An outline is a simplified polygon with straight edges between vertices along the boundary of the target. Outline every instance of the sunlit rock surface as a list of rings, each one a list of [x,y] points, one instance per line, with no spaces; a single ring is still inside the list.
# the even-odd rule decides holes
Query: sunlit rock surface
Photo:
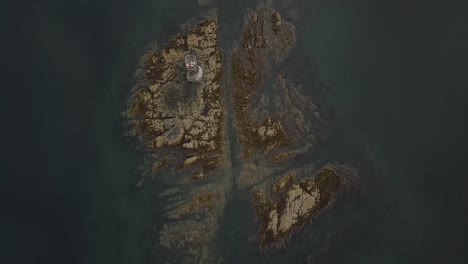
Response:
[[[284,78],[279,72],[280,67],[295,44],[295,29],[291,23],[282,19],[279,13],[271,9],[251,12],[246,19],[244,32],[232,55],[232,73],[235,117],[235,125],[239,134],[239,143],[241,147],[245,171],[257,166],[250,163],[256,160],[261,160],[272,166],[281,166],[280,162],[293,159],[296,155],[307,152],[316,145],[318,141],[326,137],[328,132],[328,125],[321,117],[319,111],[311,98],[304,95],[301,86]],[[259,181],[258,177],[266,176],[242,171],[237,179],[237,183],[240,188],[249,188]]]
[[[252,11],[246,18],[244,32],[232,53],[231,64],[234,118],[234,125],[238,133],[240,171],[235,180],[240,191],[249,192],[259,228],[258,235],[258,244],[261,251],[285,246],[290,237],[307,225],[337,198],[340,192],[358,181],[358,172],[350,165],[330,163],[317,170],[310,165],[292,165],[291,163],[298,155],[313,152],[318,145],[324,143],[330,133],[329,125],[322,117],[320,111],[311,98],[305,95],[301,86],[284,77],[281,68],[294,46],[296,37],[295,27],[276,11],[271,9],[262,9],[256,12]]]
[[[209,19],[192,27],[187,33],[174,36],[160,49],[150,49],[142,58],[136,85],[132,90],[127,103],[127,110],[123,114],[125,121],[125,135],[134,141],[136,146],[146,152],[145,162],[142,167],[143,178],[139,185],[146,181],[151,180],[178,187],[159,195],[167,204],[164,215],[168,221],[161,228],[155,250],[165,252],[169,256],[179,256],[170,260],[180,263],[205,263],[214,259],[209,244],[216,234],[225,204],[224,185],[207,183],[210,181],[220,181],[229,176],[230,170],[229,162],[224,155],[227,147],[224,139],[224,106],[221,100],[222,77],[221,54],[218,42],[218,27],[216,19]],[[184,56],[194,51],[204,72],[201,83],[187,83]]]
[[[186,27],[186,31],[173,36],[163,46],[150,48],[143,56],[136,74],[136,83],[130,92],[124,114],[125,134],[137,148],[145,152],[145,159],[141,166],[142,178],[137,187],[143,187],[146,181],[162,184],[166,189],[157,195],[163,202],[163,224],[159,226],[153,252],[169,263],[221,263],[223,258],[215,250],[228,197],[233,192],[239,192],[242,200],[252,208],[245,208],[245,217],[255,219],[258,232],[254,234],[258,248],[263,251],[283,247],[294,234],[302,231],[325,209],[333,205],[342,193],[358,183],[359,171],[350,164],[329,162],[319,167],[311,162],[295,163],[297,157],[314,152],[320,144],[325,144],[331,129],[314,100],[305,94],[301,84],[287,78],[283,68],[294,47],[296,40],[296,27],[278,12],[266,6],[246,14],[243,29],[236,41],[221,49],[218,32],[218,21],[211,18]],[[195,54],[204,73],[201,83],[187,83],[183,57],[191,52]],[[290,11],[298,9],[285,1]],[[200,5],[211,1],[197,1]]]
[[[145,151],[150,153],[151,160],[154,164],[152,174],[163,167],[171,167],[181,169],[190,166],[192,171],[197,170],[188,178],[180,179],[184,182],[199,180],[215,168],[217,163],[222,159],[222,148],[224,107],[221,101],[221,53],[218,45],[217,22],[213,19],[204,22],[196,26],[186,34],[179,34],[174,37],[160,50],[151,50],[143,56],[140,73],[137,84],[133,89],[127,104],[127,110],[124,114],[126,121],[126,129],[125,134],[129,137],[136,139],[136,144]],[[186,72],[183,61],[185,57],[191,50],[195,53],[204,72],[203,80],[199,83],[191,83],[186,81]],[[161,160],[165,160],[164,164],[160,164]]]
[[[347,190],[358,183],[358,173],[355,168],[347,164],[341,164],[336,163],[325,165],[315,172],[306,166],[302,168],[289,170],[282,174],[278,180],[270,185],[257,187],[252,193],[252,199],[259,224],[259,242],[261,249],[266,249],[283,246],[295,231],[310,223],[312,219],[320,214],[320,212],[328,206],[332,205],[340,192]]]

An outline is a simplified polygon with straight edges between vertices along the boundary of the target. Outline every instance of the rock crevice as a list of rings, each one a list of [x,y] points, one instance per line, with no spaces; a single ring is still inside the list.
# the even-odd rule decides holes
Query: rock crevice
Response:
[[[146,153],[145,160],[141,168],[143,178],[137,186],[142,187],[145,181],[154,181],[169,187],[158,196],[166,202],[163,211],[166,221],[159,230],[155,251],[164,252],[171,263],[212,263],[218,261],[219,257],[213,248],[221,223],[226,203],[226,196],[230,191],[233,178],[237,188],[253,206],[251,214],[257,218],[259,249],[264,250],[280,247],[295,233],[308,224],[326,208],[331,206],[340,194],[358,181],[357,170],[347,163],[328,163],[317,170],[310,164],[299,166],[292,163],[296,156],[316,150],[317,145],[323,143],[330,135],[329,124],[323,119],[319,109],[312,99],[304,94],[302,86],[286,78],[281,68],[294,47],[296,39],[295,26],[274,9],[263,8],[247,14],[242,34],[229,50],[229,65],[222,66],[222,51],[219,45],[218,20],[209,18],[173,37],[161,49],[151,48],[142,58],[136,74],[136,84],[131,90],[123,113],[125,136]],[[187,83],[183,57],[190,53],[195,54],[204,74],[200,83]],[[229,142],[226,126],[232,126],[239,141]],[[231,156],[229,144],[236,144],[241,152]],[[225,114],[232,108],[232,124],[226,123]],[[241,168],[234,170],[231,166],[233,156]],[[227,101],[226,96],[234,98]]]

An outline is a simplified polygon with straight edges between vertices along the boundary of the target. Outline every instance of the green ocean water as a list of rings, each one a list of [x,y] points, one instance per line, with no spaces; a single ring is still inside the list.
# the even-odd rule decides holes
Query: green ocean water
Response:
[[[177,30],[177,25],[201,11],[194,1],[159,1],[143,0],[130,2],[112,1],[49,1],[42,3],[15,3],[7,9],[15,27],[7,32],[19,40],[12,45],[14,62],[10,68],[12,81],[9,85],[11,94],[2,106],[9,113],[4,122],[11,125],[1,137],[6,139],[5,152],[18,160],[5,166],[9,176],[4,185],[8,203],[2,222],[2,247],[9,261],[15,263],[150,263],[154,224],[159,219],[158,210],[161,206],[151,185],[142,191],[135,188],[142,156],[123,139],[120,114],[139,57],[151,41],[165,39]],[[320,73],[320,78],[333,88],[326,103],[334,108],[336,128],[351,146],[363,147],[375,166],[374,180],[368,186],[371,190],[349,205],[340,204],[335,213],[327,214],[317,220],[317,229],[326,230],[337,227],[342,230],[318,263],[466,263],[466,208],[463,192],[466,185],[466,105],[468,28],[463,4],[431,1],[336,1],[316,1],[311,18],[299,28],[301,36],[298,48],[303,56],[308,56]],[[233,203],[227,215],[233,218],[224,232],[223,252],[232,263],[299,263],[313,252],[321,250],[324,232],[311,230],[290,245],[291,250],[263,257],[242,244],[244,224],[241,220],[243,207]],[[221,32],[234,32],[246,2],[220,1],[220,13],[230,27],[221,28]],[[17,98],[22,98],[31,109],[18,109]]]
[[[466,96],[465,85],[466,78],[460,70],[466,67],[466,49],[460,48],[467,43],[466,20],[461,13],[463,6],[459,4],[430,1],[414,3],[359,1],[336,1],[322,6],[316,10],[316,17],[306,27],[306,44],[302,48],[316,60],[323,79],[329,83],[334,91],[329,101],[337,108],[338,122],[349,136],[365,145],[377,168],[377,175],[384,183],[383,194],[376,197],[382,205],[387,207],[368,223],[369,227],[342,243],[332,259],[338,263],[441,263],[448,261],[461,264],[467,259],[459,244],[464,240],[462,223],[466,216],[457,196],[457,186],[467,178],[459,170],[464,154],[464,140],[466,106],[462,101]]]

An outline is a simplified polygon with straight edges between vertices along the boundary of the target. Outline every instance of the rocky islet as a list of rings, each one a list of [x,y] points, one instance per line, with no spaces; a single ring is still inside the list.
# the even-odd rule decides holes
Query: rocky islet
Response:
[[[123,113],[125,134],[137,147],[146,153],[140,187],[147,181],[157,181],[169,187],[158,196],[165,201],[164,215],[167,221],[159,230],[155,248],[167,255],[167,259],[179,263],[209,263],[219,261],[221,257],[213,248],[222,220],[226,204],[226,195],[231,192],[240,192],[252,206],[251,213],[258,226],[257,240],[259,249],[264,251],[284,246],[289,238],[308,224],[326,208],[331,206],[341,193],[360,182],[358,169],[347,163],[328,162],[317,166],[312,164],[298,165],[291,162],[299,155],[310,152],[327,139],[331,129],[328,122],[322,118],[319,107],[315,105],[313,99],[305,95],[301,85],[286,78],[280,68],[295,46],[296,34],[294,25],[271,8],[260,8],[255,11],[249,11],[245,18],[243,32],[236,43],[224,51],[220,46],[217,17],[212,17],[195,24],[186,32],[175,35],[162,47],[151,48],[142,57],[136,76],[135,86],[131,90]],[[189,83],[185,80],[184,55],[195,53],[204,72],[203,80],[199,83]],[[234,159],[240,170],[234,172],[232,164]],[[233,140],[229,136],[230,132],[237,135]]]

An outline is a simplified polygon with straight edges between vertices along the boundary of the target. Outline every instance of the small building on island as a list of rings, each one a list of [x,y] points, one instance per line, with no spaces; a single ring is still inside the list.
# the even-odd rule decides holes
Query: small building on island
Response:
[[[200,82],[203,76],[203,69],[198,65],[196,56],[192,54],[185,56],[185,66],[187,70],[187,81],[190,82]]]

